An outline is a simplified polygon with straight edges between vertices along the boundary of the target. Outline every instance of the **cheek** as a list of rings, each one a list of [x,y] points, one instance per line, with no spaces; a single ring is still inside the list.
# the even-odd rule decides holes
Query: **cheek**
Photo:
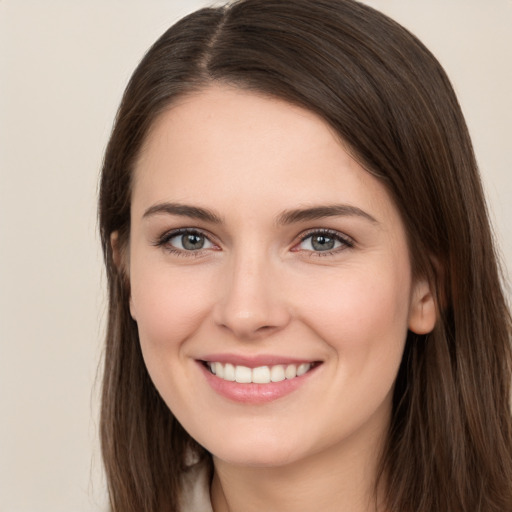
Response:
[[[332,385],[329,392],[323,395],[323,410],[335,418],[330,424],[330,431],[333,436],[339,435],[340,428],[348,436],[380,411],[384,414],[384,408],[390,407],[391,394],[403,353],[407,332],[407,323],[409,304],[409,282],[406,276],[379,272],[372,275],[353,269],[342,278],[327,280],[324,287],[314,287],[301,307],[303,321],[330,349],[329,368]]]
[[[187,340],[191,339],[202,324],[212,301],[212,291],[205,281],[205,276],[193,276],[181,271],[175,273],[168,266],[144,264],[140,268],[134,260],[131,276],[131,298],[138,328],[140,344],[145,364],[155,386],[170,409],[184,419],[188,413],[190,400],[188,395],[193,392],[196,383],[190,374],[190,361],[187,355]]]
[[[134,262],[131,275],[131,299],[133,312],[138,325],[140,339],[143,348],[150,348],[154,350],[164,350],[178,346],[184,340],[191,336],[198,327],[211,305],[212,299],[212,291],[209,285],[210,280],[205,276],[190,272],[173,272],[172,269],[149,265],[139,266]]]
[[[406,273],[377,271],[372,272],[365,268],[352,268],[345,272],[325,278],[308,287],[308,293],[297,294],[302,297],[301,309],[304,322],[320,335],[328,344],[342,356],[351,353],[364,355],[367,350],[384,351],[395,346],[400,350],[406,337],[409,306],[410,282]]]

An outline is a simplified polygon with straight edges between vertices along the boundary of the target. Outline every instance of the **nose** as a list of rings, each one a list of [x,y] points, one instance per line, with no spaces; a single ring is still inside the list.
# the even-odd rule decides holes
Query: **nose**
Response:
[[[274,266],[263,256],[248,255],[247,257],[241,257],[231,263],[223,274],[219,297],[214,308],[214,321],[222,328],[229,331],[239,340],[251,340],[280,331],[290,322],[290,310],[285,299],[284,289],[280,284],[280,270]]]

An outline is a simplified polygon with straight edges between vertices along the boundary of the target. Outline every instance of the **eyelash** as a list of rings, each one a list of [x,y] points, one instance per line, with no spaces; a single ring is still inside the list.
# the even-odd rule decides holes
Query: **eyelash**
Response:
[[[322,257],[329,256],[354,247],[355,243],[353,239],[334,230],[323,228],[319,228],[309,230],[300,236],[299,242],[295,244],[291,250],[296,253],[302,250],[296,248],[315,235],[333,239],[341,244],[341,246],[330,250],[320,251],[307,250],[309,257]],[[214,244],[211,239],[211,235],[206,234],[202,231],[194,228],[181,228],[165,233],[156,240],[153,245],[163,248],[170,253],[184,257],[198,257],[204,255],[204,251],[210,249],[186,250],[177,248],[169,244],[170,240],[181,235],[194,235],[205,238],[209,243]]]
[[[296,247],[308,239],[316,235],[324,236],[333,239],[341,244],[341,246],[330,250],[320,251],[307,251],[310,257],[323,257],[332,255],[344,250],[354,248],[355,244],[354,240],[346,235],[344,235],[337,231],[330,229],[322,228],[312,229],[301,235],[299,243],[293,247]],[[297,253],[300,249],[296,249]]]
[[[178,256],[187,257],[197,257],[203,255],[205,249],[201,249],[194,251],[189,249],[189,251],[177,248],[169,244],[170,240],[181,235],[195,235],[203,238],[213,244],[211,240],[211,236],[206,234],[202,231],[194,228],[182,228],[174,230],[165,233],[157,239],[154,243],[155,246],[164,248],[168,252]]]

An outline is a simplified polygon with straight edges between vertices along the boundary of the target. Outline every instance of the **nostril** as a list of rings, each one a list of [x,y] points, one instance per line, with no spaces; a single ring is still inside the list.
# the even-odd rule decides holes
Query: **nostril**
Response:
[[[256,330],[259,331],[266,331],[274,329],[276,329],[276,327],[274,326],[266,325],[261,327],[260,327]]]

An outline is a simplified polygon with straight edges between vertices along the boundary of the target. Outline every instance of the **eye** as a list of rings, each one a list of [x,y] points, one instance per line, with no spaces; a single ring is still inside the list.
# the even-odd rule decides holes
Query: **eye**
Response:
[[[312,232],[310,232],[303,236],[299,244],[295,248],[295,250],[300,250],[321,253],[323,252],[327,254],[346,248],[353,247],[354,245],[352,240],[338,232],[330,230],[319,230]]]
[[[164,247],[168,250],[175,253],[198,252],[207,249],[213,249],[215,246],[205,234],[197,230],[184,228],[184,229],[176,230],[165,234],[158,240],[155,245]]]
[[[169,244],[177,248],[182,250],[193,251],[212,247],[213,245],[204,235],[196,233],[186,233],[171,237],[168,241]]]

